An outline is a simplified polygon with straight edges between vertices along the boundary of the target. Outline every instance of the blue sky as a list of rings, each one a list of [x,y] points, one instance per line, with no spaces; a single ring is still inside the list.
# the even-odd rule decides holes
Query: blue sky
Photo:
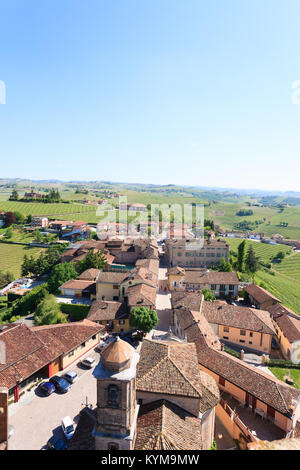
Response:
[[[292,83],[300,78],[300,0],[86,0],[6,0],[1,2],[0,52],[0,78],[6,85],[6,104],[0,104],[0,141],[1,177],[74,180],[105,180],[144,183],[171,184],[288,190],[299,190],[300,160],[300,105],[292,102]]]

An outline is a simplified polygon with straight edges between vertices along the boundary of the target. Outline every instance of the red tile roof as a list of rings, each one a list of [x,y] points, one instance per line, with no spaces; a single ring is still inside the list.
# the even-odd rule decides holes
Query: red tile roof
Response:
[[[83,342],[104,329],[103,325],[96,324],[87,320],[82,320],[84,321],[65,324],[51,325],[29,328],[25,325],[21,323],[14,323],[10,325],[5,325],[0,327],[0,340],[4,343],[6,352],[6,364],[0,364],[0,386],[4,386],[10,389],[44,367],[59,356],[77,347]]]
[[[268,311],[253,309],[246,307],[240,307],[235,305],[231,305],[221,301],[208,302],[204,301],[202,304],[202,309],[201,311],[210,324],[215,324],[239,328],[256,332],[260,332],[272,335],[276,334],[272,320]]]
[[[280,303],[280,302],[282,302],[269,292],[261,287],[254,284],[247,285],[244,289],[254,300],[260,304],[265,302],[269,300],[274,300]]]
[[[200,421],[194,417],[189,413],[176,405],[166,400],[158,400],[142,406],[140,408],[137,424],[137,435],[135,445],[135,450],[202,450],[202,431]]]

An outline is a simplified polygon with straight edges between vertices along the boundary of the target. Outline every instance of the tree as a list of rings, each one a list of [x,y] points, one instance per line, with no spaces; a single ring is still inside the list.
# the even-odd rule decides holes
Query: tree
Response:
[[[250,246],[247,253],[245,261],[245,268],[253,274],[258,270],[259,266],[259,258],[256,256],[255,255],[252,245],[250,245]]]
[[[5,227],[9,227],[11,225],[16,223],[16,220],[13,212],[6,212],[5,215]]]
[[[19,197],[18,193],[16,189],[13,189],[13,190],[10,197],[9,196],[9,200],[14,201],[16,201],[20,198]]]
[[[66,317],[62,313],[54,295],[47,295],[38,305],[35,312],[34,317],[34,322],[36,326],[43,325],[47,325],[61,323],[67,323]]]
[[[204,288],[202,291],[203,297],[204,295],[204,299],[205,301],[209,301],[211,302],[216,300],[215,296],[214,296],[209,288]]]
[[[107,261],[104,252],[100,250],[96,252],[95,253],[93,249],[90,249],[83,260],[78,263],[77,262],[76,268],[77,270],[80,274],[87,269],[93,268],[98,269],[102,271],[104,270],[107,264]]]
[[[43,237],[39,230],[37,229],[33,232],[34,240],[35,242],[40,243],[42,241]]]
[[[220,260],[219,264],[217,268],[218,271],[221,272],[232,272],[232,267],[230,263],[226,261],[224,257],[223,256]]]
[[[130,318],[130,325],[145,334],[150,332],[158,323],[158,318],[157,314],[155,310],[151,310],[147,307],[135,307],[131,309]]]
[[[19,224],[23,224],[25,221],[25,216],[18,211],[17,211],[13,213],[16,221],[15,223]]]
[[[8,228],[5,233],[4,237],[7,239],[11,239],[13,235],[13,233],[11,229],[12,228]]]
[[[78,275],[77,271],[75,269],[74,265],[70,263],[61,263],[54,266],[54,267],[48,281],[48,289],[50,293],[55,294],[59,294],[59,287],[67,281],[71,279],[76,279]]]
[[[239,244],[238,249],[238,269],[240,272],[244,272],[245,270],[246,249],[246,240],[245,240]]]
[[[0,289],[1,289],[10,283],[14,281],[14,275],[12,273],[8,272],[0,272]]]
[[[29,214],[26,219],[26,223],[29,224],[31,224],[33,220],[33,218],[31,214]]]
[[[20,299],[14,302],[12,308],[12,315],[18,315],[25,316],[35,311],[37,306],[49,293],[46,288],[44,283],[43,285],[37,286],[30,291]]]
[[[285,257],[285,252],[283,251],[281,251],[277,253],[276,258],[276,259],[283,260]]]

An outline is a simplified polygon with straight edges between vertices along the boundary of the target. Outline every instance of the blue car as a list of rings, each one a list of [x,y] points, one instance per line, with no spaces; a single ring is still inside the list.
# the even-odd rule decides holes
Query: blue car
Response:
[[[52,394],[55,390],[55,389],[54,385],[50,382],[42,382],[40,386],[40,391],[41,389],[42,393],[48,396]]]
[[[46,449],[51,450],[66,450],[67,448],[66,444],[62,439],[58,439],[52,438],[47,442]]]
[[[54,376],[50,378],[50,382],[52,383],[57,391],[62,393],[66,393],[69,389],[71,385],[67,380],[61,377],[57,376]]]

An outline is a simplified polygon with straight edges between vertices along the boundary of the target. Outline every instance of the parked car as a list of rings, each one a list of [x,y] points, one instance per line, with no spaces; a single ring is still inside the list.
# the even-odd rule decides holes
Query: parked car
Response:
[[[72,384],[73,383],[77,380],[78,376],[77,373],[71,370],[64,374],[64,378],[70,383]]]
[[[55,390],[55,388],[54,384],[49,381],[45,382],[42,382],[39,387],[39,388],[44,395],[48,396],[52,394]]]
[[[53,436],[52,438],[48,440],[46,447],[42,450],[67,450],[67,447],[65,441],[61,439],[55,439]]]
[[[95,359],[92,358],[92,357],[88,357],[86,358],[81,361],[82,365],[86,366],[84,367],[92,368],[95,363]]]
[[[54,385],[55,389],[56,390],[62,393],[66,393],[69,389],[71,385],[67,380],[61,377],[57,376],[54,376],[50,378],[50,382]]]
[[[74,434],[75,431],[74,424],[70,417],[68,416],[64,418],[63,419],[61,423],[62,429],[67,440],[71,439]]]
[[[106,340],[102,341],[99,342],[95,349],[95,351],[100,352],[102,351],[105,346],[111,342],[114,338],[113,336],[111,337],[107,337]]]

